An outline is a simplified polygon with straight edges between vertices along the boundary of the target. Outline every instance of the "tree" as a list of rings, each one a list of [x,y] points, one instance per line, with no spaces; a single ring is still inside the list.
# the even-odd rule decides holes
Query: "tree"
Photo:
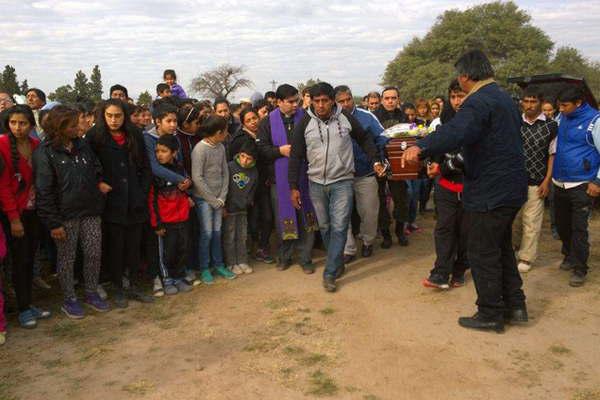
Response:
[[[297,84],[297,88],[299,92],[303,92],[301,91],[308,87],[309,88],[320,82],[321,82],[319,78],[310,78],[305,82],[301,82]]]
[[[86,75],[83,71],[79,70],[75,75],[74,84],[74,91],[76,95],[79,99],[89,99],[89,88],[90,90],[88,79]]]
[[[24,79],[20,86],[20,90],[21,94],[25,95],[28,92],[29,88],[27,79]]]
[[[152,103],[153,99],[152,100],[152,96],[147,90],[143,92],[138,96],[137,105],[142,106],[148,106]]]
[[[50,100],[59,102],[63,104],[75,103],[77,100],[77,93],[71,85],[64,85],[57,88],[54,92],[49,94],[48,97]]]
[[[495,69],[497,79],[502,85],[509,76],[537,74],[546,70],[549,62],[553,43],[542,30],[530,24],[531,17],[524,11],[519,9],[515,3],[498,1],[473,7],[464,11],[450,10],[441,14],[424,38],[415,38],[401,50],[387,66],[383,79],[383,85],[394,85],[399,87],[402,99],[413,100],[418,97],[430,98],[446,92],[448,84],[455,75],[453,64],[464,52],[473,49],[480,49],[487,54]]]
[[[203,73],[199,76],[193,79],[191,86],[192,91],[204,96],[211,98],[226,98],[237,90],[243,87],[250,87],[254,84],[248,79],[242,76],[247,69],[243,66],[234,66],[227,64],[223,64],[213,69]]]
[[[548,72],[553,73],[563,73],[578,77],[584,77],[596,99],[600,99],[600,63],[595,62],[591,62],[581,55],[577,49],[570,47],[561,47],[558,48],[554,57],[548,67]]]
[[[93,69],[91,74],[90,79],[88,86],[88,94],[90,99],[97,102],[101,100],[103,91],[102,86],[101,73],[98,65],[95,65]]]
[[[6,65],[2,74],[0,78],[0,89],[9,93],[13,95],[17,94],[21,94],[21,93],[15,70],[15,68],[9,65]]]

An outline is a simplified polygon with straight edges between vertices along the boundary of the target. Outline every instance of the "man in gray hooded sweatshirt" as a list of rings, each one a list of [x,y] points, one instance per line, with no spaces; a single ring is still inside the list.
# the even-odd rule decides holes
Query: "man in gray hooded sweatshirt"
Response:
[[[310,198],[313,203],[324,244],[327,249],[327,259],[323,284],[327,291],[333,292],[337,289],[335,280],[342,275],[345,269],[343,262],[343,252],[346,240],[346,235],[353,202],[354,161],[352,139],[354,139],[372,161],[374,170],[379,176],[384,173],[383,165],[378,161],[377,151],[371,135],[367,134],[357,120],[335,103],[335,89],[328,83],[320,82],[310,89],[311,104],[300,124],[296,125],[293,133],[288,175],[292,203],[297,210],[302,207],[298,183],[303,160],[307,161]]]

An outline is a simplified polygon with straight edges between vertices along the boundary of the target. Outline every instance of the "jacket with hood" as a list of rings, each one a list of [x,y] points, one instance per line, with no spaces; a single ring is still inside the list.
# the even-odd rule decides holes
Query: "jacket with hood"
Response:
[[[164,224],[170,224],[181,223],[187,221],[189,217],[190,209],[189,196],[178,188],[176,183],[168,181],[157,176],[154,176],[152,182],[149,194],[148,204],[150,217],[150,222],[152,227],[158,230],[164,228]],[[183,167],[176,164],[168,164],[163,167],[179,174],[184,174]]]
[[[354,179],[354,161],[352,139],[354,139],[370,160],[378,160],[377,151],[372,136],[365,132],[360,123],[350,114],[342,110],[339,105],[335,105],[330,117],[325,121],[318,117],[310,107],[303,119],[294,129],[292,139],[292,148],[289,163],[288,179],[291,189],[297,189],[301,162],[304,158],[308,163],[308,177],[310,181],[324,185],[332,184],[341,180]]]
[[[186,179],[186,175],[181,175],[167,168],[159,163],[156,157],[155,151],[159,136],[154,126],[151,130],[145,131],[143,135],[147,157],[150,163],[152,174],[167,181],[178,184],[182,182]]]
[[[382,105],[377,109],[373,113],[377,118],[381,124],[385,129],[389,128],[400,123],[406,123],[407,119],[404,113],[401,109],[395,109],[391,111],[386,110]]]
[[[356,118],[363,128],[373,139],[378,151],[380,158],[384,153],[385,146],[389,139],[382,134],[384,130],[383,127],[374,114],[366,110],[355,107],[350,114]],[[355,171],[355,176],[360,177],[374,175],[373,166],[374,160],[370,159],[364,151],[360,147],[355,140],[352,141],[353,147]]]
[[[177,98],[183,99],[187,99],[188,97],[186,93],[182,87],[179,84],[175,83],[170,87],[172,96],[179,97]]]
[[[191,154],[196,144],[201,141],[201,136],[198,134],[192,134],[184,131],[178,128],[176,135],[180,144],[179,157],[183,163],[184,168],[187,176],[191,176]]]
[[[56,146],[53,142],[45,141],[37,148],[33,155],[33,163],[35,174],[36,204],[37,213],[48,229],[53,229],[63,226],[65,221],[77,218],[102,215],[104,205],[104,197],[98,187],[101,177],[102,168],[99,161],[86,140],[78,139],[73,140],[73,146],[71,152],[63,146]]]

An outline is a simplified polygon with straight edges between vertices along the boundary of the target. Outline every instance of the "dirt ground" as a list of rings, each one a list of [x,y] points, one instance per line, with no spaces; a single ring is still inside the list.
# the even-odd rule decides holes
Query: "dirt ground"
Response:
[[[429,214],[422,222],[425,231],[413,235],[409,248],[378,249],[373,259],[355,261],[342,281],[338,293],[328,294],[321,288],[322,252],[317,259],[319,268],[315,275],[305,276],[297,265],[282,273],[267,265],[256,265],[256,273],[228,282],[221,280],[211,287],[200,286],[190,293],[162,299],[155,305],[132,304],[129,308],[100,315],[90,312],[86,319],[72,322],[60,314],[57,301],[51,303],[55,316],[31,332],[16,328],[12,315],[7,344],[0,349],[0,399],[301,399],[321,397],[370,400],[382,399],[560,399],[583,400],[600,399],[600,284],[598,238],[599,217],[592,223],[592,272],[584,288],[568,287],[569,273],[559,271],[559,242],[553,240],[546,225],[542,239],[540,257],[534,269],[523,278],[532,323],[527,327],[509,327],[504,334],[468,331],[457,326],[457,318],[474,312],[475,289],[470,279],[466,287],[445,292],[422,288],[420,282],[433,264],[432,218]]]

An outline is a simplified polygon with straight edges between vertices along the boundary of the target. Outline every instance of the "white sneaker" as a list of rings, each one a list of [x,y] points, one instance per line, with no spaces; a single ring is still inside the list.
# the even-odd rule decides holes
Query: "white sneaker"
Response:
[[[102,285],[98,285],[97,289],[97,293],[102,300],[106,300],[108,297],[107,293],[103,287]]]
[[[523,261],[520,261],[518,264],[518,268],[519,272],[524,273],[528,272],[531,268],[531,264]]]
[[[163,297],[165,293],[164,290],[162,282],[159,276],[156,276],[153,283],[153,293],[154,297]]]
[[[253,272],[253,268],[247,264],[243,263],[241,264],[239,264],[240,269],[246,274],[249,274]]]
[[[234,265],[229,267],[229,269],[236,275],[240,275],[244,273],[244,272],[240,265]]]
[[[127,276],[123,276],[122,281],[122,285],[125,290],[129,289],[130,285],[130,281]]]
[[[0,346],[5,344],[6,340],[6,332],[0,332]]]
[[[34,277],[32,283],[38,288],[47,290],[51,289],[51,287],[45,280],[38,276],[39,277]]]
[[[201,284],[201,280],[197,278],[196,272],[194,271],[187,271],[186,276],[186,280],[190,285],[197,286]]]

